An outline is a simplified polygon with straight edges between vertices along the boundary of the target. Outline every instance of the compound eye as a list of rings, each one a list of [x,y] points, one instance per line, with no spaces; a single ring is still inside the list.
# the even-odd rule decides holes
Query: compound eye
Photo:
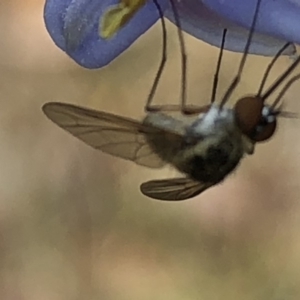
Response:
[[[254,132],[261,120],[262,116],[262,110],[264,106],[263,100],[261,98],[253,96],[250,96],[242,98],[236,103],[234,110],[237,123],[240,129],[245,135],[249,136]]]
[[[262,142],[267,140],[272,137],[276,129],[277,125],[276,119],[273,119],[275,120],[269,123],[266,123],[262,125],[258,125],[255,131],[254,130],[254,134],[249,136],[253,141],[258,142]]]

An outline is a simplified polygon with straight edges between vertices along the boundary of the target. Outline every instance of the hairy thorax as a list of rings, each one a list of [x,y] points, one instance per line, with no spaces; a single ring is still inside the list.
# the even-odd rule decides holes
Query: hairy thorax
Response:
[[[179,170],[198,181],[204,182],[217,183],[236,168],[244,154],[245,153],[251,153],[251,144],[249,149],[247,144],[235,121],[232,110],[218,107],[212,106],[208,112],[195,118],[189,123],[184,122],[160,113],[156,113],[146,117],[144,122],[165,131],[165,135],[148,135],[147,139],[153,150],[165,161],[171,164]]]

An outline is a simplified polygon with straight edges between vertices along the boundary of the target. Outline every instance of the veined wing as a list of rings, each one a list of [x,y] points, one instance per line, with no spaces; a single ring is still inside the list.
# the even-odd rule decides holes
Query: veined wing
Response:
[[[140,188],[142,193],[147,196],[154,199],[163,200],[176,201],[185,200],[196,196],[205,190],[213,185],[212,183],[206,183],[194,181],[194,180],[187,177],[182,178],[178,178],[159,180],[154,180],[143,183]]]
[[[108,113],[85,108],[70,104],[58,103],[47,103],[43,106],[43,110],[47,117],[59,126],[92,147],[114,156],[133,161],[138,164],[152,168],[160,168],[166,164],[152,149],[148,144],[145,135],[158,135],[164,132],[160,129],[143,124],[137,121]],[[168,133],[172,135],[176,133]]]

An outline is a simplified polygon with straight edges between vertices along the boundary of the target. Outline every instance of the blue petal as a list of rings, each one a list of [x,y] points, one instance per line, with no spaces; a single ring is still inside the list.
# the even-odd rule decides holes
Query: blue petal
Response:
[[[178,3],[178,8],[181,18],[182,28],[190,34],[206,42],[215,46],[220,46],[224,28],[228,29],[226,37],[225,49],[238,52],[243,52],[249,33],[248,29],[253,17],[253,13],[248,13],[249,19],[249,23],[239,25],[235,22],[230,21],[227,15],[220,15],[218,9],[219,7],[215,6],[216,12],[208,8],[209,5],[203,4],[203,2],[211,4],[212,3],[218,2],[223,9],[227,8],[226,4],[229,0],[220,1],[216,0],[190,0],[186,0]],[[275,55],[281,47],[285,44],[288,39],[284,35],[281,39],[272,37],[265,34],[255,33],[253,37],[249,53],[264,55]],[[247,1],[251,1],[255,4],[257,0],[232,0],[236,8],[239,5],[243,6]],[[285,54],[290,55],[295,54],[295,48],[293,44],[285,50]],[[169,8],[165,14],[167,18],[174,22],[173,12]],[[264,32],[260,22],[256,28],[260,32]],[[242,20],[244,12],[240,12],[241,18]],[[225,3],[224,8],[219,2]],[[231,6],[229,12],[234,10]]]
[[[279,38],[295,43],[300,43],[300,0],[262,0],[261,3],[257,25],[257,29],[261,32]],[[249,28],[252,20],[257,0],[214,0],[203,0],[204,3],[211,9],[223,16],[245,27]]]
[[[50,35],[56,44],[79,64],[87,68],[97,68],[105,66],[130,46],[135,40],[152,26],[157,21],[159,17],[157,9],[152,1],[148,1],[135,15],[112,39],[106,40],[101,38],[98,33],[99,19],[108,8],[109,6],[120,3],[116,0],[47,0],[45,5],[44,16],[46,27]],[[160,4],[163,10],[168,6],[168,0],[160,0]]]

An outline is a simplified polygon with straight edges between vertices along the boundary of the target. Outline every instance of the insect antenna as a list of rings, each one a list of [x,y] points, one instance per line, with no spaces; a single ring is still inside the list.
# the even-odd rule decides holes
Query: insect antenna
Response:
[[[160,5],[157,0],[153,0],[153,2],[156,7],[158,11],[161,23],[162,31],[162,54],[161,59],[158,70],[155,76],[155,78],[147,99],[145,107],[145,111],[156,111],[160,109],[160,106],[152,106],[151,104],[153,100],[160,79],[165,66],[166,61],[167,57],[167,32],[165,20],[163,11]],[[177,33],[179,41],[180,50],[181,56],[181,70],[182,68],[181,77],[181,107],[184,108],[186,101],[186,76],[187,72],[186,67],[187,58],[184,40],[183,34],[181,28],[181,23],[179,14],[174,0],[170,0],[171,5],[174,17],[176,28],[177,26]]]
[[[217,88],[218,86],[219,75],[221,64],[223,53],[225,42],[226,35],[227,31],[226,27],[223,31],[221,46],[220,48],[219,55],[217,63],[216,71],[214,75],[214,77],[212,89],[211,101],[209,102],[214,103],[215,101]]]
[[[249,50],[252,40],[255,29],[256,23],[258,16],[261,0],[257,0],[257,1],[253,18],[247,42],[246,43],[241,61],[239,67],[237,74],[228,88],[223,97],[220,104],[221,109],[228,100],[239,83],[240,81],[241,75],[245,65]]]

